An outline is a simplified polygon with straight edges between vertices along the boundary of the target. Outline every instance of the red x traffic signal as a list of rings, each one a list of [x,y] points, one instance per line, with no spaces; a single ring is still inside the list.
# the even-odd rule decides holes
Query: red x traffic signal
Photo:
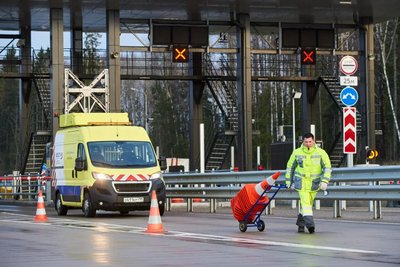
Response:
[[[188,47],[176,46],[174,46],[173,49],[173,62],[181,62],[181,63],[185,62],[189,62],[189,52]]]
[[[314,49],[301,49],[301,64],[304,65],[315,65],[316,61],[316,50]]]

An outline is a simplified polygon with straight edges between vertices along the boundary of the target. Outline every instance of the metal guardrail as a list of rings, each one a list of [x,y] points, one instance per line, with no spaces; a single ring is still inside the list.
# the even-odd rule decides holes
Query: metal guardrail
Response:
[[[217,182],[222,183],[257,183],[266,177],[271,175],[278,171],[282,172],[277,181],[280,182],[284,182],[285,170],[265,170],[267,171],[256,171],[238,172],[228,171],[224,172],[220,171],[203,173],[165,173],[164,178],[167,184],[193,184],[193,182],[200,183],[213,183]],[[400,165],[380,166],[371,166],[367,164],[366,165],[347,168],[333,168],[331,182],[351,182],[375,180],[385,181],[400,180]]]
[[[43,196],[46,200],[47,204],[51,202],[51,182],[52,178],[47,176],[43,176],[36,174],[32,175],[23,175],[0,177],[0,198],[3,199],[26,200],[34,200],[38,195],[39,189],[42,190]]]
[[[372,166],[366,165],[349,168],[333,168],[331,182],[326,195],[322,192],[318,192],[316,199],[325,200],[334,200],[334,217],[340,216],[340,209],[338,205],[340,200],[354,200],[371,201],[375,213],[374,218],[380,218],[380,200],[400,200],[400,185],[393,184],[389,184],[388,181],[396,181],[400,180],[400,165],[390,166]],[[234,172],[230,171],[225,172],[191,173],[168,173],[164,174],[164,179],[167,186],[167,198],[188,198],[188,211],[192,210],[192,198],[210,199],[210,212],[216,211],[216,203],[215,199],[230,199],[236,195],[244,184],[258,183],[277,171],[263,171]],[[6,177],[0,177],[0,197],[21,200],[34,198],[37,194],[39,186],[43,189],[45,194],[51,196],[51,177],[33,176],[10,176]],[[277,200],[298,200],[298,193],[294,190],[288,189],[279,191],[275,198]],[[285,180],[285,171],[281,171],[276,183],[283,184]],[[46,202],[52,202],[49,197]],[[274,189],[269,192],[273,193]]]
[[[374,213],[374,218],[381,218],[381,200],[400,200],[400,185],[390,184],[387,181],[393,181],[400,180],[400,166],[373,166],[365,165],[349,168],[333,168],[331,182],[326,193],[319,191],[315,199],[326,200],[335,200],[334,205],[334,217],[340,217],[340,211],[339,200],[360,200],[371,201]],[[164,179],[167,185],[167,198],[188,198],[188,211],[192,209],[191,198],[215,199],[229,199],[235,196],[241,188],[241,184],[258,183],[277,171],[251,171],[249,172],[231,172],[197,173],[172,173],[164,174]],[[281,200],[299,200],[297,192],[291,189],[281,190],[274,199]],[[283,169],[276,183],[280,184],[284,184],[285,180],[285,172]],[[216,207],[210,207],[210,211],[214,212]],[[274,189],[269,192],[273,193]]]

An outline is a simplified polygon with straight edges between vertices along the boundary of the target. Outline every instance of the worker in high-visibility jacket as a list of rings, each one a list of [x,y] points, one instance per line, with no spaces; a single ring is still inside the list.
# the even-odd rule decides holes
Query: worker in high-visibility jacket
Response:
[[[286,175],[286,187],[297,189],[300,199],[300,213],[298,216],[296,224],[298,227],[298,232],[304,232],[306,226],[310,234],[315,232],[315,227],[312,206],[313,208],[314,199],[318,191],[321,190],[325,191],[331,177],[331,172],[332,172],[330,159],[326,152],[315,144],[314,136],[312,133],[308,133],[303,136],[303,144],[297,149],[293,151],[287,164]]]

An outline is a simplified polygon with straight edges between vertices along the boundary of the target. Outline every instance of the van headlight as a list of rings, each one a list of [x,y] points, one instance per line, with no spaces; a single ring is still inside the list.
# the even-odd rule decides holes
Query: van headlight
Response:
[[[150,179],[159,179],[163,180],[163,176],[161,172],[157,172],[155,173],[150,176]]]
[[[92,172],[92,175],[94,179],[99,180],[112,180],[111,176],[107,174],[95,172]]]

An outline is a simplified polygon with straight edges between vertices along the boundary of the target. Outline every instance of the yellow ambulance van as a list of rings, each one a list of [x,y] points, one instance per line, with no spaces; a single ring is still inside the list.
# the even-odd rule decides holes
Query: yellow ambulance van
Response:
[[[60,129],[56,134],[54,140],[52,162],[53,190],[53,198],[58,216],[67,215],[68,209],[81,208],[86,217],[94,217],[97,210],[118,211],[122,214],[126,214],[134,210],[149,210],[152,190],[156,191],[161,216],[164,212],[166,193],[161,170],[166,168],[165,159],[157,160],[152,144],[145,130],[141,127],[132,126],[126,113],[71,113],[60,116]]]

